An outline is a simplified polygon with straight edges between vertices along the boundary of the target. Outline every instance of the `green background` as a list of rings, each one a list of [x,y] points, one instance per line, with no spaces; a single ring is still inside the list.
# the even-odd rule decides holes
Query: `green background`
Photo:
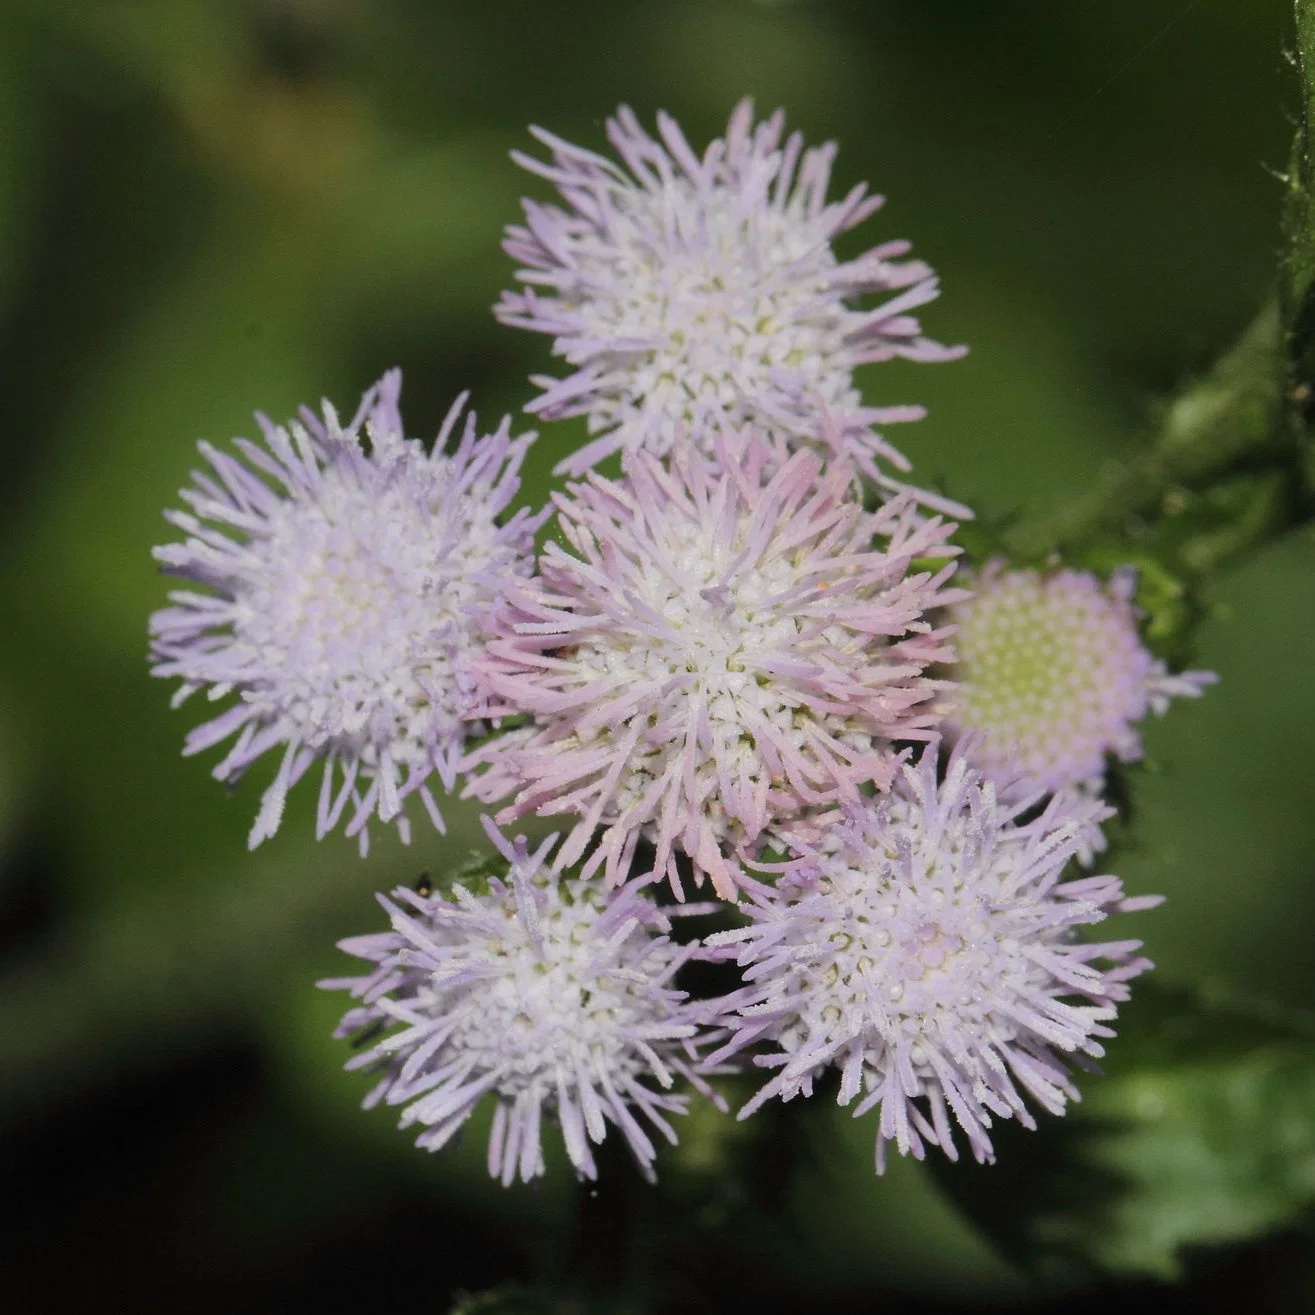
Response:
[[[859,3],[298,0],[0,0],[0,1124],[6,1310],[346,1310],[370,1301],[443,1312],[455,1292],[571,1267],[572,1239],[621,1198],[656,1230],[723,1230],[717,1279],[688,1278],[681,1309],[966,1309],[1024,1298],[1008,1248],[982,1240],[932,1176],[908,1163],[873,1177],[870,1123],[791,1109],[789,1172],[771,1191],[766,1231],[726,1205],[735,1147],[718,1128],[691,1127],[661,1213],[610,1181],[582,1205],[562,1163],[542,1187],[504,1192],[485,1180],[478,1133],[454,1156],[426,1158],[388,1120],[356,1111],[365,1082],[339,1072],[345,1049],[328,1037],[341,1003],[311,985],[345,966],[333,940],[382,925],[371,895],[475,844],[475,815],[451,805],[451,837],[381,842],[365,864],[340,836],[314,845],[305,788],[276,839],[249,856],[244,841],[264,781],[257,770],[230,796],[178,749],[199,711],[169,712],[167,687],[146,677],[145,618],[165,595],[148,553],[194,460],[194,440],[250,433],[255,408],[280,418],[325,395],[346,409],[387,366],[402,365],[408,431],[427,436],[462,389],[490,423],[532,397],[526,375],[549,366],[547,340],[496,326],[488,310],[511,276],[498,236],[537,185],[507,160],[531,121],[593,148],[617,103],[674,112],[700,148],[746,92],[764,112],[781,104],[810,141],[838,139],[837,188],[864,179],[890,199],[859,239],[908,237],[941,274],[944,294],[922,317],[932,336],[972,346],[961,363],[870,367],[861,380],[871,403],[924,402],[931,417],[893,434],[920,474],[994,518],[1039,511],[1084,488],[1146,439],[1152,405],[1233,339],[1271,288],[1294,91],[1280,0],[869,0]],[[1208,582],[1195,660],[1221,674],[1219,689],[1146,729],[1148,764],[1133,777],[1137,828],[1118,868],[1132,889],[1171,897],[1137,922],[1165,983],[1315,1008],[1310,750],[1315,734],[1315,538],[1303,530]],[[1139,1284],[1179,1275],[1160,1303],[1289,1299],[1315,1276],[1300,1215],[1264,1208],[1183,1235],[1232,1247],[1118,1264]],[[539,504],[576,427],[551,426],[527,463],[526,499]],[[1012,1200],[1020,1178],[1006,1161],[986,1190]],[[1099,1288],[1048,1300],[1074,1310],[1111,1297]],[[1237,1245],[1281,1220],[1285,1234]],[[1282,1170],[1260,1166],[1262,1196]]]

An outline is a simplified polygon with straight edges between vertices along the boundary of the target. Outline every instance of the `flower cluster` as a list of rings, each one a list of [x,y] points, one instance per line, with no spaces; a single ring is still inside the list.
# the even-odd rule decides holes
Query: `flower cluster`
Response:
[[[341,943],[368,971],[322,984],[355,997],[338,1031],[365,1046],[350,1063],[378,1078],[365,1103],[395,1105],[430,1150],[448,1144],[483,1101],[493,1103],[488,1169],[505,1184],[544,1173],[544,1126],[555,1123],[575,1173],[595,1178],[594,1148],[615,1128],[646,1175],[693,1097],[723,1102],[708,1080],[749,1063],[773,1073],[740,1112],[812,1094],[835,1069],[840,1103],[877,1112],[877,1152],[956,1154],[956,1128],[978,1160],[992,1158],[991,1121],[1062,1112],[1146,962],[1135,940],[1085,940],[1082,930],[1157,900],[1126,897],[1116,876],[1072,874],[1103,850],[1105,760],[1138,755],[1137,722],[1214,679],[1206,672],[1170,675],[1138,638],[1133,577],[984,566],[963,589],[953,519],[968,510],[902,481],[909,464],[873,427],[918,418],[920,407],[866,407],[853,382],[859,364],[958,356],[924,335],[913,313],[938,295],[935,274],[894,241],[842,262],[830,244],[881,205],[861,187],[828,200],[833,146],[807,149],[777,114],[756,125],[748,101],[700,157],[665,114],[652,138],[626,108],[607,127],[620,164],[540,132],[551,161],[519,160],[556,187],[560,205],[529,201],[505,248],[523,266],[495,312],[504,323],[550,334],[571,370],[527,406],[546,420],[585,415],[591,439],[558,467],[575,478],[538,513],[513,508],[529,435],[480,434],[458,401],[431,450],[404,435],[396,370],[383,376],[345,427],[329,404],[226,454],[201,444],[207,462],[168,519],[186,536],[155,553],[186,584],[151,621],[154,672],[231,705],[187,737],[187,753],[233,741],[214,774],[229,783],[278,750],[250,842],[274,834],[291,786],[320,763],[319,835],[340,823],[365,846],[373,818],[405,826],[409,795],[442,827],[433,785],[480,800],[496,858],[432,889],[381,896],[392,929]],[[740,984],[718,998],[692,998],[681,972],[695,959],[739,969]],[[499,828],[534,815],[568,818],[564,840],[508,842]],[[673,914],[714,913],[725,928],[704,938],[673,936]],[[709,885],[722,902],[687,905],[687,883]],[[618,475],[593,469],[619,454]]]

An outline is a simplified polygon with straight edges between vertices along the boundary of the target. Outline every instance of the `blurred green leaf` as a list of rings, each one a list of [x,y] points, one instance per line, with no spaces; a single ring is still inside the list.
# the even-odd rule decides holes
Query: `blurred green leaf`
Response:
[[[940,1165],[936,1171],[949,1192],[988,1235],[1043,1282],[1065,1284],[1092,1273],[1181,1278],[1185,1251],[1202,1246],[1239,1242],[1290,1223],[1315,1202],[1315,1021],[1303,1014],[1209,998],[1147,982],[1129,1007],[1106,1076],[1082,1079],[1083,1100],[1063,1120],[1045,1119],[1035,1134],[1008,1124],[996,1133],[997,1166]]]

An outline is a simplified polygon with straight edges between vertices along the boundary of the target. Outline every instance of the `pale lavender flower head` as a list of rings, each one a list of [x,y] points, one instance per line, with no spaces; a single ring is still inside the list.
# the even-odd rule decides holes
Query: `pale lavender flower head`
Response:
[[[666,1116],[686,1113],[689,1096],[673,1090],[678,1077],[721,1104],[697,1072],[701,1010],[672,981],[696,948],[671,941],[669,919],[636,885],[607,896],[598,883],[555,877],[543,863],[555,836],[531,852],[522,837],[511,846],[486,818],[485,828],[505,863],[505,877],[490,877],[482,893],[456,884],[448,897],[400,889],[380,899],[392,922],[392,931],[343,940],[341,948],[373,965],[365,976],[321,982],[322,987],[348,989],[360,1003],[345,1015],[335,1035],[343,1037],[395,1028],[348,1062],[348,1069],[364,1068],[381,1076],[364,1105],[404,1105],[400,1126],[421,1125],[417,1145],[435,1151],[451,1141],[486,1095],[496,1101],[488,1152],[489,1173],[506,1185],[543,1175],[542,1129],[550,1119],[559,1125],[569,1160],[580,1178],[597,1177],[592,1149],[614,1124],[650,1180],[656,1150],[643,1121],[673,1145],[678,1139]]]
[[[323,766],[316,828],[321,837],[343,818],[365,852],[370,819],[394,820],[406,839],[405,798],[417,793],[437,827],[443,825],[428,783],[434,775],[450,790],[464,746],[475,727],[465,717],[473,700],[466,663],[479,642],[479,619],[532,564],[534,531],[543,520],[523,510],[503,519],[519,486],[518,471],[532,434],[512,439],[507,419],[494,435],[479,436],[469,414],[454,453],[442,451],[458,420],[464,397],[450,410],[431,454],[403,433],[398,407],[401,374],[393,370],[365,394],[355,418],[344,428],[328,402],[322,419],[307,410],[284,428],[258,416],[266,443],[235,440],[236,454],[198,444],[211,470],[193,472],[193,485],[180,494],[191,510],[166,513],[187,538],[153,550],[167,572],[200,587],[170,593],[171,605],[151,617],[153,675],[183,680],[173,705],[204,688],[210,701],[236,694],[236,702],[187,736],[187,755],[236,736],[213,775],[232,782],[271,749],[282,756],[249,838],[252,847],[278,830],[289,788],[318,760]]]
[[[958,659],[954,672],[958,685],[945,729],[950,737],[973,736],[972,762],[1000,785],[1017,775],[1049,790],[1078,785],[1098,789],[1103,781],[1107,753],[1129,762],[1141,757],[1141,741],[1135,727],[1149,712],[1164,713],[1172,696],[1198,697],[1217,677],[1211,672],[1191,671],[1172,676],[1146,649],[1138,636],[1134,573],[1117,571],[1108,586],[1091,573],[1064,569],[1043,575],[1031,570],[1009,571],[1001,561],[992,561],[973,583],[972,596],[952,609]]]
[[[483,716],[531,715],[531,722],[481,747],[470,762],[489,767],[466,788],[486,801],[516,795],[498,816],[504,822],[528,813],[579,815],[557,859],[574,864],[601,827],[604,831],[582,868],[587,876],[604,864],[609,885],[625,880],[641,838],[656,846],[656,868],[680,892],[676,853],[688,855],[698,881],[707,873],[720,896],[733,898],[740,856],[754,851],[767,823],[889,783],[896,757],[892,740],[925,738],[941,716],[943,685],[922,673],[952,651],[923,614],[962,595],[946,585],[957,549],[946,544],[954,527],[920,515],[907,494],[868,514],[851,494],[849,469],[841,464],[820,472],[817,457],[801,450],[777,468],[768,442],[755,430],[718,436],[719,462],[710,468],[688,445],[674,452],[669,466],[642,452],[619,483],[594,475],[555,499],[563,545],[548,543],[536,578],[514,587],[484,656],[473,666],[490,699]],[[912,569],[914,558],[944,561],[936,570]]]
[[[503,323],[548,333],[573,372],[562,379],[536,378],[544,392],[529,408],[550,419],[585,414],[596,438],[558,468],[576,476],[609,454],[648,451],[664,457],[688,433],[709,452],[717,425],[755,421],[793,445],[817,446],[847,457],[880,486],[899,487],[884,466],[906,471],[909,464],[871,426],[922,418],[921,406],[865,407],[852,381],[855,366],[897,358],[941,362],[963,354],[925,338],[912,312],[939,294],[931,267],[905,257],[910,243],[892,240],[842,264],[832,251],[831,241],[869,216],[884,202],[860,184],[838,201],[826,201],[835,144],[805,150],[798,132],[785,138],[781,111],[755,126],[747,98],[733,111],[726,134],[697,157],[673,119],[658,113],[659,141],[649,136],[627,106],[608,122],[606,134],[626,167],[534,128],[553,156],[547,165],[516,152],[515,160],[557,186],[566,208],[524,201],[526,225],[509,227],[504,249],[519,262],[524,292],[507,292],[495,311]]]
[[[994,1158],[988,1130],[996,1117],[1035,1126],[1024,1097],[1057,1116],[1076,1095],[1064,1055],[1089,1068],[1134,977],[1151,966],[1134,940],[1088,943],[1075,938],[1077,928],[1100,923],[1111,913],[1152,907],[1159,897],[1126,898],[1115,876],[1060,880],[1069,858],[1093,841],[1091,799],[1056,793],[1035,816],[1038,794],[1003,803],[959,751],[951,757],[943,784],[937,782],[935,746],[928,746],[918,764],[906,764],[890,793],[824,831],[821,841],[790,863],[777,887],[760,886],[744,904],[750,925],[708,938],[709,955],[739,963],[746,985],[725,999],[721,1020],[735,1037],[709,1059],[717,1062],[762,1042],[770,1048],[755,1063],[778,1070],[739,1114],[744,1118],[773,1098],[807,1097],[826,1069],[839,1069],[839,1104],[856,1102],[855,1116],[878,1109],[876,1163],[883,1170],[887,1142],[921,1159],[928,1143],[957,1159],[953,1128],[957,1124],[978,1162]]]

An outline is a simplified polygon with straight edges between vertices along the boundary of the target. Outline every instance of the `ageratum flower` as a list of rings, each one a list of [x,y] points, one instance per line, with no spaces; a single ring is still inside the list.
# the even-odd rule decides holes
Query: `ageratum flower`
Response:
[[[978,1162],[994,1158],[988,1130],[996,1117],[1035,1126],[1024,1097],[1057,1116],[1076,1095],[1063,1056],[1099,1057],[1129,980],[1151,966],[1131,940],[1088,944],[1073,933],[1114,913],[1152,907],[1159,897],[1127,898],[1112,875],[1060,881],[1068,859],[1093,840],[1090,798],[1056,793],[1036,816],[1037,794],[1003,804],[960,752],[951,757],[944,783],[937,784],[935,746],[928,746],[918,764],[907,764],[889,793],[824,832],[818,844],[789,864],[778,888],[758,887],[745,905],[749,926],[709,937],[710,954],[740,964],[746,985],[725,1000],[723,1021],[735,1036],[709,1060],[719,1061],[762,1042],[770,1048],[755,1061],[777,1072],[739,1113],[745,1118],[772,1098],[808,1097],[824,1071],[839,1069],[839,1104],[856,1102],[855,1116],[878,1109],[876,1164],[882,1171],[887,1142],[921,1159],[928,1143],[957,1159],[952,1126],[958,1124]]]
[[[751,100],[743,100],[732,113],[727,132],[698,158],[673,119],[658,113],[659,142],[650,137],[627,106],[608,122],[607,134],[626,168],[538,129],[531,130],[553,153],[549,164],[515,153],[518,164],[556,184],[566,208],[524,201],[526,224],[508,228],[504,249],[524,266],[517,273],[527,290],[506,293],[495,312],[503,323],[553,335],[553,350],[574,369],[565,379],[535,378],[544,391],[529,409],[551,419],[586,414],[595,440],[562,462],[560,469],[577,476],[612,452],[665,454],[690,431],[710,454],[716,428],[751,421],[769,427],[792,445],[819,445],[850,458],[875,482],[890,489],[899,485],[878,462],[905,472],[909,464],[871,426],[922,418],[921,406],[864,407],[852,379],[857,365],[899,358],[941,362],[963,354],[925,338],[912,312],[938,295],[937,279],[926,263],[903,259],[911,244],[892,240],[842,264],[831,249],[833,239],[867,219],[884,202],[860,184],[839,201],[826,201],[835,144],[805,150],[798,132],[785,139],[782,112],[754,126]]]
[[[625,880],[641,837],[656,847],[656,868],[680,891],[675,855],[682,852],[723,897],[734,897],[739,856],[753,852],[768,822],[886,785],[893,771],[895,738],[925,738],[940,717],[942,684],[922,673],[951,654],[944,635],[923,619],[927,611],[962,596],[945,585],[954,563],[932,570],[913,570],[914,558],[949,559],[951,526],[921,516],[907,494],[869,514],[851,497],[849,469],[839,464],[822,474],[815,456],[800,451],[777,469],[767,440],[753,430],[718,437],[719,474],[687,446],[675,451],[669,469],[650,453],[637,454],[626,481],[592,477],[555,498],[563,546],[551,542],[541,556],[538,578],[513,587],[485,654],[473,666],[490,699],[482,714],[496,718],[528,713],[532,722],[492,741],[471,757],[489,769],[467,788],[485,801],[516,795],[498,816],[574,813],[580,818],[558,855],[560,865],[577,862],[600,826],[605,830],[582,868],[587,876],[604,864],[609,885]]]
[[[1202,670],[1170,675],[1140,642],[1134,605],[1135,575],[1118,571],[1107,586],[1091,573],[1063,569],[1043,576],[1031,570],[1009,571],[997,560],[988,564],[974,583],[972,596],[953,608],[958,663],[953,672],[959,682],[946,728],[951,736],[973,735],[973,764],[1000,784],[1017,774],[1048,790],[1079,785],[1100,788],[1107,753],[1129,762],[1141,757],[1141,741],[1135,727],[1149,712],[1164,713],[1172,696],[1198,697],[1218,677]]]
[[[435,1151],[449,1142],[486,1095],[496,1102],[488,1151],[488,1171],[505,1185],[543,1175],[542,1127],[550,1117],[559,1124],[569,1160],[581,1178],[597,1177],[590,1143],[602,1143],[609,1123],[618,1129],[650,1180],[656,1149],[638,1116],[674,1145],[677,1136],[665,1116],[686,1113],[688,1096],[671,1090],[678,1076],[719,1102],[698,1074],[697,1021],[701,1011],[671,981],[695,949],[673,943],[668,918],[635,884],[608,897],[596,883],[558,878],[544,868],[554,836],[531,853],[523,837],[510,845],[486,818],[484,826],[506,865],[504,877],[491,877],[482,893],[455,884],[449,897],[397,889],[392,900],[379,896],[392,921],[392,931],[343,940],[341,948],[373,965],[365,976],[321,982],[322,987],[349,990],[361,1003],[346,1014],[336,1034],[342,1037],[394,1029],[346,1065],[381,1073],[364,1106],[402,1105],[401,1126],[422,1125],[417,1145]]]
[[[187,736],[185,754],[237,737],[213,775],[233,782],[267,751],[281,750],[281,761],[249,837],[252,847],[278,830],[287,792],[317,760],[323,763],[317,822],[319,836],[336,826],[350,802],[346,831],[366,850],[370,819],[394,820],[406,839],[405,797],[418,793],[436,826],[443,824],[428,783],[435,775],[449,790],[473,725],[464,717],[472,700],[466,663],[478,640],[478,619],[516,577],[531,570],[534,531],[542,520],[522,510],[503,521],[531,435],[512,440],[507,419],[495,434],[479,437],[471,414],[453,454],[443,450],[458,421],[464,397],[449,412],[431,455],[419,441],[405,439],[398,409],[401,373],[393,370],[365,394],[354,420],[344,428],[327,402],[322,420],[306,410],[285,428],[259,417],[266,444],[236,439],[236,456],[199,443],[211,472],[193,472],[193,486],[181,493],[190,510],[166,513],[187,538],[153,550],[167,572],[200,587],[171,593],[172,604],[151,617],[153,675],[182,678],[174,706],[204,687],[213,701],[235,692],[237,702]]]

